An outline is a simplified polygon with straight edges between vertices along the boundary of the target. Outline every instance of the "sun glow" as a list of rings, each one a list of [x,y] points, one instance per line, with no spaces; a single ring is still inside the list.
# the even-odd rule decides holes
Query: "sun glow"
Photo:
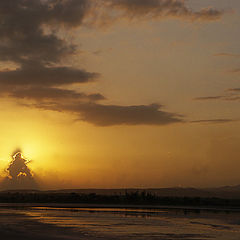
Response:
[[[40,144],[39,144],[35,142],[30,142],[32,143],[26,143],[22,145],[21,149],[24,154],[24,156],[28,159],[36,159],[41,153],[41,149],[40,151],[41,147]]]

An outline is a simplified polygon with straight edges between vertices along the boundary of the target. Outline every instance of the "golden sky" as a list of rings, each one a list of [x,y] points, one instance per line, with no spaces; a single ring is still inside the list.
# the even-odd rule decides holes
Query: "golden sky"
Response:
[[[12,154],[16,149],[21,149],[24,156],[32,161],[29,165],[43,188],[110,188],[186,186],[203,187],[239,184],[240,153],[239,149],[240,115],[239,107],[240,95],[240,51],[239,46],[240,2],[236,0],[192,0],[186,1],[168,0],[45,0],[15,0],[0,2],[0,94],[1,98],[0,139],[0,165],[3,178]]]

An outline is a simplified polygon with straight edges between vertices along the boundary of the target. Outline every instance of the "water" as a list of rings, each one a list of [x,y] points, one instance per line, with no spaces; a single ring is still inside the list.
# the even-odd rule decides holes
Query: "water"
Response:
[[[69,207],[65,208],[42,206],[44,207],[2,205],[0,209],[0,238],[9,240],[16,239],[42,239],[46,240],[51,239],[84,239],[92,240],[96,239],[143,240],[174,240],[178,239],[185,240],[202,240],[207,239],[230,240],[240,240],[240,212],[236,211],[229,211],[213,210],[215,211],[193,209],[189,210],[179,208],[177,209],[152,209],[130,208],[103,208]]]

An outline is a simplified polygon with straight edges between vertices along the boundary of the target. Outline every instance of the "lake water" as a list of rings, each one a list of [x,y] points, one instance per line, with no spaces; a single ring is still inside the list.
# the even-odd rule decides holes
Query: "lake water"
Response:
[[[0,239],[6,240],[10,240],[14,239],[19,240],[23,239],[26,240],[30,239],[34,240],[42,239],[46,240],[51,239],[73,239],[92,240],[96,239],[117,240],[174,240],[178,239],[185,240],[202,240],[206,239],[229,240],[240,240],[240,211],[207,210],[189,209],[176,209],[160,208],[156,209],[136,208],[116,208],[77,207],[66,207],[68,208],[42,206],[38,207],[34,206],[11,205],[0,205]]]

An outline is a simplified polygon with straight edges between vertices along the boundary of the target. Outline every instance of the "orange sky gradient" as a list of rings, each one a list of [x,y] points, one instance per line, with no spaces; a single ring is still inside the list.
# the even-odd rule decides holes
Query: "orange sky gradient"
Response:
[[[29,165],[42,189],[77,188],[126,188],[139,187],[144,188],[181,186],[188,187],[207,187],[240,184],[239,168],[240,116],[239,106],[240,96],[240,50],[239,46],[240,2],[236,0],[201,0],[177,1],[167,0],[167,6],[163,6],[163,0],[121,0],[117,1],[107,0],[96,1],[92,0],[42,1],[31,1],[15,0],[13,8],[6,3],[0,3],[0,18],[5,24],[0,30],[0,95],[1,99],[0,126],[0,165],[2,178],[6,177],[6,169],[15,150],[20,148],[25,158],[33,160]]]

